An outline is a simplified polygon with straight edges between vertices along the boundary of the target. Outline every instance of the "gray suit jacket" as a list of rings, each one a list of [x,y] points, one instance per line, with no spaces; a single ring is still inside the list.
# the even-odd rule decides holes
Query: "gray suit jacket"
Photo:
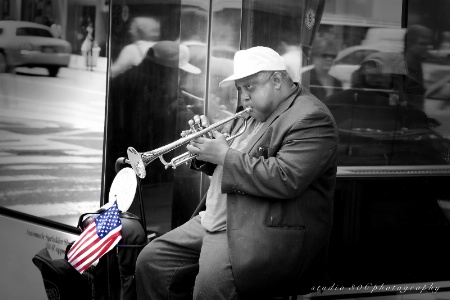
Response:
[[[251,138],[246,148],[241,152],[231,149],[227,153],[223,169],[222,192],[227,194],[227,230],[232,268],[237,287],[240,292],[258,291],[275,294],[301,290],[307,286],[316,263],[322,259],[318,254],[323,254],[327,248],[332,225],[338,139],[336,124],[329,110],[324,104],[305,89],[300,89],[280,104],[256,135]],[[195,167],[210,174],[215,166],[210,164]],[[195,212],[203,210],[205,198]],[[239,122],[234,128],[232,133],[239,129]]]

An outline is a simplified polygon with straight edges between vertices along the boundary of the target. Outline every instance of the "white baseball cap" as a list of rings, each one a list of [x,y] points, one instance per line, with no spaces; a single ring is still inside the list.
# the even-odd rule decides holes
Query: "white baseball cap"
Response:
[[[277,52],[270,48],[261,46],[257,46],[246,50],[240,50],[235,53],[234,60],[234,74],[225,79],[219,83],[220,88],[231,85],[236,80],[244,78],[262,71],[277,71],[286,70],[286,66],[284,60]]]

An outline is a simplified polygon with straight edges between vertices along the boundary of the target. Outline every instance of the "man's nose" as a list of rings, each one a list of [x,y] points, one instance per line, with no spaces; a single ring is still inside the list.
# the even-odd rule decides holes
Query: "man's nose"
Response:
[[[250,97],[246,92],[242,91],[241,92],[241,99],[242,101],[246,101],[250,99]]]

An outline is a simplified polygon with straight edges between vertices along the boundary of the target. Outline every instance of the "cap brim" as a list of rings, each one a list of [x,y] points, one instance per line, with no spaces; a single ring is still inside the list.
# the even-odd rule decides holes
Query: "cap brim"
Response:
[[[179,66],[179,68],[187,72],[195,74],[200,74],[201,72],[202,71],[198,68],[188,63],[182,66]]]
[[[234,77],[232,76],[229,77],[223,80],[219,83],[219,87],[225,87],[229,86],[233,84],[235,79],[231,77]]]
[[[219,84],[219,87],[224,87],[229,86],[235,83],[233,82],[236,80],[237,80],[250,76],[259,72],[258,70],[257,72],[249,74],[234,74],[221,81]]]

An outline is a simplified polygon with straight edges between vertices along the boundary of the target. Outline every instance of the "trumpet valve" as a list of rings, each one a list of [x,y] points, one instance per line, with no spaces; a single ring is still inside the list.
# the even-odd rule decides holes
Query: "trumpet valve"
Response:
[[[194,130],[195,129],[194,124],[195,124],[193,120],[189,120],[188,123],[190,127],[191,130]]]

